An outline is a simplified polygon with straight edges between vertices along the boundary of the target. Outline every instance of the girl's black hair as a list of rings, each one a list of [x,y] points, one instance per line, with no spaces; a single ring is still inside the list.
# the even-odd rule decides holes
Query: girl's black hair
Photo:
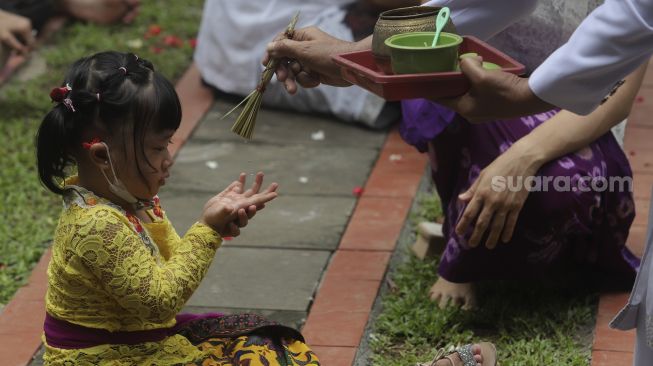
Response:
[[[61,195],[63,191],[59,181],[65,179],[67,168],[75,163],[72,153],[81,146],[83,133],[93,128],[99,128],[114,136],[122,135],[123,149],[126,150],[126,140],[131,134],[135,154],[138,147],[141,155],[145,156],[144,138],[148,130],[158,132],[177,129],[181,121],[181,106],[177,95],[172,84],[156,71],[151,63],[131,53],[123,53],[108,51],[80,59],[73,64],[68,72],[62,85],[68,84],[72,89],[67,96],[71,101],[74,111],[63,103],[57,103],[45,117],[40,125],[36,139],[39,177],[47,189]],[[137,158],[136,163],[142,177],[143,174]]]

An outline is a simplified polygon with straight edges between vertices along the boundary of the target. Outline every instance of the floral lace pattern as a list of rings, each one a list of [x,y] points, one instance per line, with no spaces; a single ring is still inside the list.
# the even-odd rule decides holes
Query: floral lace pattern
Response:
[[[69,193],[64,196],[64,208],[67,209],[73,204],[83,208],[90,208],[100,203],[113,208],[125,215],[131,224],[134,230],[141,238],[145,244],[150,250],[153,257],[157,259],[157,264],[161,264],[159,257],[159,250],[152,240],[148,232],[144,230],[139,219],[135,215],[128,213],[119,206],[110,201],[95,195],[91,192],[82,187],[74,185],[67,185],[66,187]],[[153,201],[154,203],[152,210],[153,214],[149,216],[154,220],[156,216],[163,220],[163,214],[160,205],[159,197],[155,197]]]
[[[105,329],[111,331],[130,331],[162,328],[174,325],[174,318],[202,280],[221,242],[219,235],[209,227],[198,223],[192,226],[184,237],[180,238],[161,210],[161,219],[152,223],[135,223],[128,218],[123,209],[80,187],[71,186],[66,190],[64,209],[55,232],[51,259],[48,269],[48,290],[46,296],[46,310],[54,317],[87,327]],[[49,347],[45,359],[64,354],[75,354],[78,350],[60,350]],[[106,346],[93,347],[94,352],[103,353],[126,346]],[[164,342],[172,342],[183,351],[183,340],[170,339]],[[153,348],[158,349],[162,345],[158,344]]]
[[[536,10],[530,16],[515,23],[488,41],[493,45],[518,60],[526,66],[529,73],[539,66],[551,53],[565,43],[584,18],[603,2],[602,0],[546,0],[539,1]]]

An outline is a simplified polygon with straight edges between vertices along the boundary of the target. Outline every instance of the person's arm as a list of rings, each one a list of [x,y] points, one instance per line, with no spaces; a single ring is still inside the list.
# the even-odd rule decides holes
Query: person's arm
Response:
[[[84,230],[77,230],[75,251],[87,269],[96,276],[100,284],[125,311],[153,322],[166,322],[178,313],[200,283],[211,263],[217,249],[222,242],[219,234],[209,226],[199,223],[192,226],[176,246],[176,254],[160,265],[156,263],[155,258],[132,227],[126,217],[119,212],[106,206],[97,206],[92,218],[84,222]],[[93,232],[99,232],[103,235],[89,235]]]
[[[544,162],[549,161],[586,146],[607,132],[615,125],[626,119],[631,109],[633,101],[641,85],[648,63],[646,61],[626,78],[622,87],[610,98],[593,112],[586,116],[578,115],[566,110],[562,110],[552,119],[551,123],[543,123],[530,134],[521,139],[518,143],[522,145],[534,155],[534,159]]]
[[[478,245],[486,231],[490,231],[485,245],[493,249],[500,238],[505,243],[511,239],[521,210],[529,194],[527,187],[521,186],[518,190],[508,189],[496,178],[507,179],[517,177],[525,178],[536,175],[538,170],[546,163],[587,146],[626,118],[641,84],[647,65],[643,64],[637,70],[627,77],[624,86],[617,91],[614,96],[588,116],[582,116],[563,110],[536,128],[530,133],[519,140],[484,169],[469,189],[458,197],[468,203],[462,216],[456,227],[456,234],[463,235],[473,227],[469,242],[472,246]]]
[[[653,0],[607,0],[604,4],[595,9],[579,26],[567,43],[554,52],[530,77],[529,86],[539,98],[557,106],[581,114],[586,114],[595,109],[616,83],[648,59],[653,52]]]
[[[263,181],[263,172],[258,172],[250,189],[245,190],[246,174],[242,174],[224,190],[207,201],[200,218],[180,240],[176,234],[169,240],[178,240],[169,244],[169,257],[164,263],[158,264],[150,250],[135,231],[125,215],[110,207],[101,205],[96,206],[90,217],[82,222],[83,228],[75,232],[77,236],[72,241],[75,245],[75,251],[89,271],[97,277],[101,285],[125,310],[150,321],[161,322],[171,319],[190,297],[206,273],[216,251],[222,242],[221,237],[240,235],[240,227],[245,227],[253,214],[277,196],[277,183],[272,183],[265,190],[260,191]]]

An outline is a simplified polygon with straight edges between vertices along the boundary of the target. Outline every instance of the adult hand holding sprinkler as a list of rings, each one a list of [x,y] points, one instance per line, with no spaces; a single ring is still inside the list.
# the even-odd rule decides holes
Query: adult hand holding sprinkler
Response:
[[[237,105],[223,116],[223,119],[231,114],[235,110],[239,108],[244,103],[246,103],[243,110],[232,127],[231,131],[247,139],[251,139],[253,135],[253,130],[255,125],[257,114],[262,102],[262,96],[274,73],[279,63],[279,59],[268,59],[265,64],[266,67],[261,76],[261,81],[255,89]],[[283,34],[284,39],[293,39],[296,24],[301,12],[297,12],[294,16]]]

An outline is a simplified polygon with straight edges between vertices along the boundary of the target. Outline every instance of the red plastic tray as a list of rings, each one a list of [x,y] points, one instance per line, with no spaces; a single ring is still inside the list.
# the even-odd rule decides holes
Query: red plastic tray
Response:
[[[386,74],[377,67],[371,50],[362,51],[342,54],[333,56],[333,60],[339,65],[344,79],[369,91],[389,101],[396,101],[404,99],[425,98],[445,98],[458,96],[464,94],[469,88],[469,83],[465,76],[459,71],[415,74]],[[485,61],[494,63],[500,66],[502,71],[519,75],[523,73],[526,68],[522,64],[484,42],[472,36],[464,36],[458,53],[476,52]]]

